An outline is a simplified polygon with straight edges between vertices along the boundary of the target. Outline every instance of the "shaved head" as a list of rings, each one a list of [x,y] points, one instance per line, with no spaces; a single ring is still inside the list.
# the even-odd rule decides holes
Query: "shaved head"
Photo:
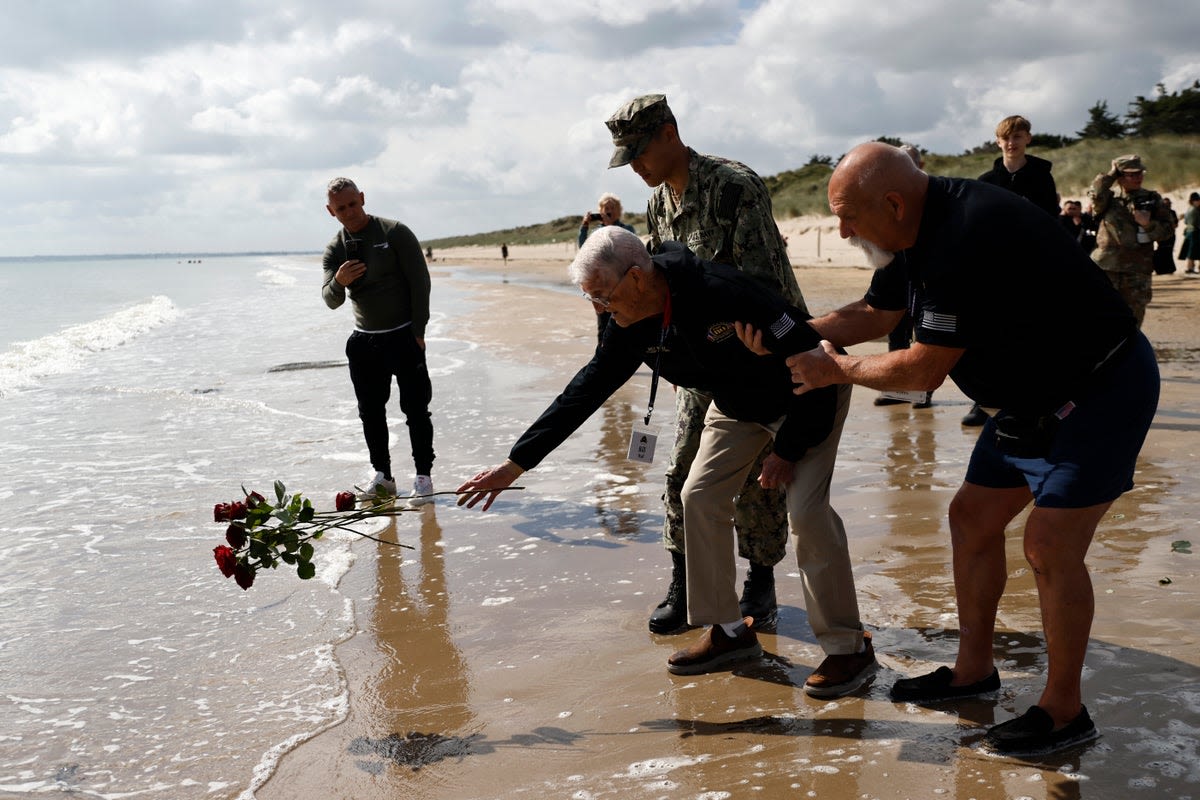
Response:
[[[840,234],[858,246],[863,241],[889,252],[905,249],[915,243],[929,178],[903,149],[881,142],[869,142],[855,147],[840,160],[829,181],[828,194],[831,211],[840,218]]]

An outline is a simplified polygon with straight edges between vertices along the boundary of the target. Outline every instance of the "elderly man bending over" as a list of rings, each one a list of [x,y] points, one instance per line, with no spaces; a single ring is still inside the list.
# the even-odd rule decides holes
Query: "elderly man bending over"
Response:
[[[598,310],[608,310],[612,318],[592,359],[514,445],[506,462],[480,473],[459,487],[459,503],[492,505],[497,493],[543,460],[644,364],[653,369],[652,388],[661,379],[711,394],[715,400],[706,417],[699,451],[683,489],[687,568],[688,619],[692,625],[711,625],[695,644],[670,656],[667,669],[676,674],[699,674],[762,654],[751,617],[741,617],[737,592],[732,527],[735,499],[760,452],[773,441],[773,452],[764,462],[758,480],[765,489],[785,491],[810,623],[827,656],[807,680],[804,690],[817,697],[836,697],[857,689],[874,673],[876,662],[870,638],[861,625],[843,523],[829,503],[831,476],[850,396],[850,386],[835,387],[796,396],[781,355],[758,356],[745,349],[734,331],[734,320],[751,320],[764,331],[765,347],[784,354],[812,347],[820,340],[805,314],[733,267],[701,261],[680,245],[668,245],[652,258],[636,235],[615,227],[605,227],[590,236],[571,266],[571,277]]]

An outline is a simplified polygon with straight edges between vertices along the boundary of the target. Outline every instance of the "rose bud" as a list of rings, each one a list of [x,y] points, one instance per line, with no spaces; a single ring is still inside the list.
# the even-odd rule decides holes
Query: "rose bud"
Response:
[[[253,491],[246,496],[246,504],[247,508],[252,509],[265,502],[265,497],[256,491]]]
[[[214,522],[230,521],[231,517],[231,512],[230,505],[226,503],[219,503],[214,506]]]
[[[226,533],[226,540],[235,550],[240,549],[245,546],[247,539],[245,528],[241,523],[235,522],[228,526]]]
[[[338,492],[335,498],[335,507],[338,512],[354,510],[355,504],[355,494],[349,491]]]
[[[233,576],[238,565],[234,551],[227,546],[223,545],[217,545],[213,551],[215,560],[221,573],[227,578]]]
[[[234,575],[236,583],[244,590],[248,590],[253,583],[255,578],[255,570],[245,563],[239,563],[235,569]]]
[[[247,508],[246,504],[240,501],[232,501],[230,504],[230,519],[245,519],[247,515]]]

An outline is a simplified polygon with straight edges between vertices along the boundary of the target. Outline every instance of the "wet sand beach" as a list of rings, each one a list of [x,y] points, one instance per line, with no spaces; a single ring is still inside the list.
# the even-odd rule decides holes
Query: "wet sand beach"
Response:
[[[669,560],[660,543],[663,452],[651,466],[625,460],[629,428],[645,407],[650,375],[642,371],[582,429],[485,514],[455,507],[450,500],[398,518],[383,535],[416,546],[411,552],[364,540],[354,545],[358,559],[338,588],[354,600],[355,633],[335,650],[350,695],[346,718],[283,755],[274,774],[252,793],[262,800],[309,798],[675,798],[809,797],[824,798],[1179,798],[1200,796],[1200,636],[1196,631],[1200,502],[1191,487],[1200,451],[1200,282],[1178,274],[1157,279],[1145,329],[1160,356],[1164,385],[1159,410],[1141,459],[1134,489],[1114,504],[1089,553],[1097,606],[1084,679],[1085,701],[1103,736],[1079,749],[1032,761],[989,757],[975,748],[987,726],[1021,713],[1036,700],[1046,670],[1035,588],[1015,530],[1009,535],[1009,585],[1000,609],[997,654],[1003,687],[998,696],[924,709],[887,700],[892,681],[953,661],[957,636],[945,508],[962,477],[976,431],[959,425],[970,403],[950,382],[935,394],[933,408],[873,407],[874,391],[856,388],[834,478],[833,503],[846,522],[863,620],[872,632],[881,667],[875,681],[853,696],[827,702],[807,697],[800,687],[822,656],[808,627],[792,553],[776,569],[781,615],[777,633],[761,635],[765,657],[710,676],[671,676],[666,658],[700,633],[656,637],[645,623],[669,583]],[[588,358],[595,341],[591,310],[564,281],[573,245],[511,248],[507,266],[489,248],[434,252],[435,306],[439,282],[470,289],[470,302],[447,313],[448,347],[479,377],[474,387],[435,394],[435,425],[438,404],[477,404],[468,421],[438,429],[437,488],[445,490],[506,456],[509,446]],[[861,296],[870,279],[827,222],[800,220],[784,228],[810,309],[818,314]],[[660,398],[655,421],[669,426],[671,402]],[[881,352],[879,341],[854,351]]]

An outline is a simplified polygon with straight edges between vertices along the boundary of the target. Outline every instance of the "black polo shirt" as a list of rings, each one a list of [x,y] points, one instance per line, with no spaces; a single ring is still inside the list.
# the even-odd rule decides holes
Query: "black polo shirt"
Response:
[[[576,429],[643,365],[660,370],[661,381],[709,393],[720,412],[739,420],[766,425],[784,419],[774,439],[774,452],[788,461],[799,461],[807,449],[825,440],[832,430],[837,404],[836,386],[796,395],[785,357],[816,347],[821,338],[808,323],[809,316],[749,276],[730,266],[703,261],[681,246],[653,255],[654,264],[665,273],[671,300],[669,321],[661,314],[623,328],[610,321],[593,356],[511,449],[510,458],[526,470],[534,467]],[[733,322],[746,322],[764,332],[764,345],[775,354],[761,357],[746,349],[736,335]]]
[[[931,177],[916,243],[875,274],[865,300],[875,308],[892,310],[911,308],[916,341],[966,350],[949,375],[964,393],[982,405],[1020,412],[1049,413],[1079,393],[1089,373],[1114,347],[1137,330],[1133,315],[1104,274],[1052,217],[1012,192],[968,179]]]

